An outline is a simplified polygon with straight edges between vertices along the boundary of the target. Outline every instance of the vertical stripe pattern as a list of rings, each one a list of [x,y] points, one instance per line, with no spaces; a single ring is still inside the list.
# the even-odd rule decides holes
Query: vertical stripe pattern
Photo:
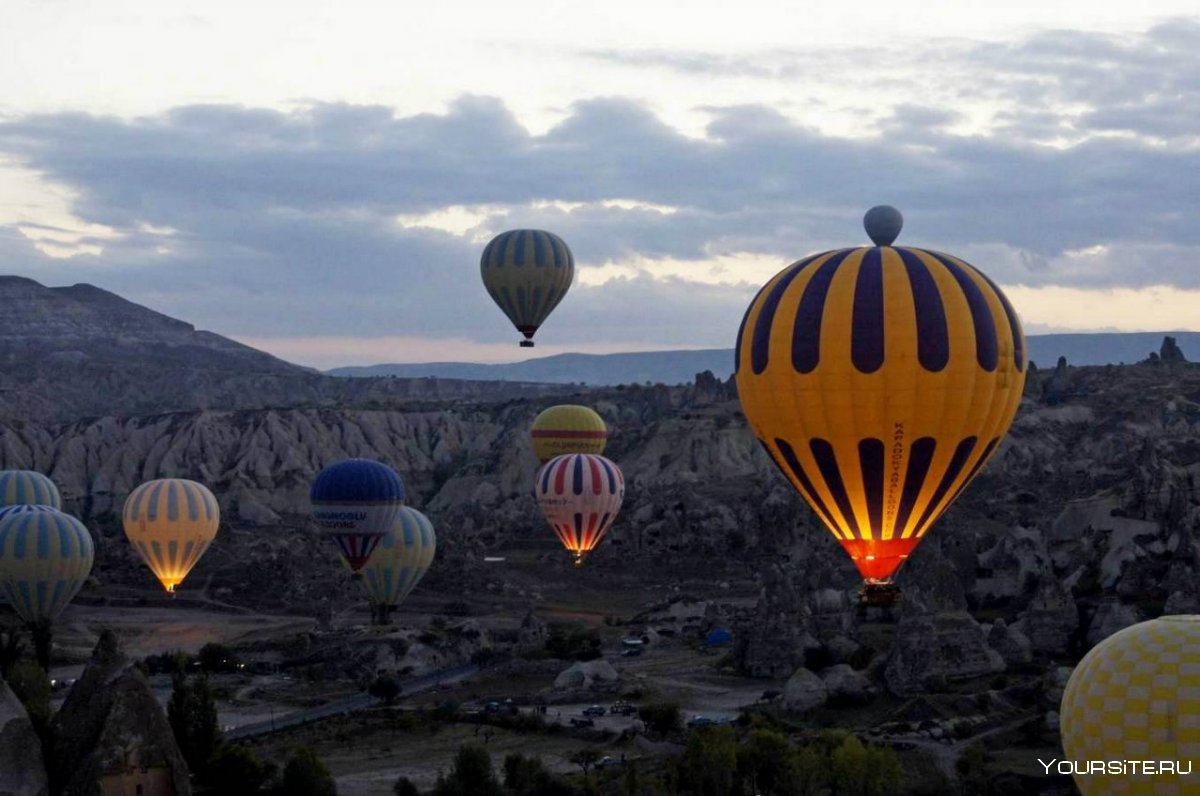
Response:
[[[0,588],[18,615],[27,622],[53,621],[76,594],[89,575],[94,561],[94,546],[91,534],[77,519],[48,506],[32,506],[21,509],[9,509],[0,519]]]
[[[61,499],[59,491],[52,480],[38,472],[26,470],[2,470],[0,474],[0,507],[19,505],[44,505],[61,510]]]
[[[566,549],[574,555],[578,564],[597,545],[611,526],[623,502],[625,486],[623,476],[617,465],[602,456],[590,454],[568,454],[555,457],[544,465],[535,478],[535,496],[549,524]]]
[[[563,240],[552,233],[540,230],[521,229],[502,232],[488,243],[481,256],[481,276],[487,293],[528,341],[563,298],[572,284],[574,272],[574,257]]]
[[[201,483],[185,479],[167,478],[145,482],[133,490],[125,501],[122,517],[126,537],[167,591],[172,593],[201,558],[216,535],[220,519],[219,505],[213,493]]]
[[[371,605],[399,606],[422,579],[431,564],[436,552],[436,537],[432,523],[424,514],[409,506],[403,506],[390,529],[381,537],[362,570],[364,585]]]
[[[775,463],[845,547],[866,579],[887,581],[902,564],[925,533],[995,453],[1019,406],[1024,379],[1026,348],[1017,314],[998,288],[979,271],[958,258],[914,248],[885,246],[838,250],[809,257],[786,268],[764,286],[748,308],[737,335],[736,380],[744,415]]]

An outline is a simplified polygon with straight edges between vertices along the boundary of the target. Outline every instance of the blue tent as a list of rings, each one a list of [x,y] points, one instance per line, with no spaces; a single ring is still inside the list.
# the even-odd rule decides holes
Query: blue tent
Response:
[[[715,646],[727,645],[733,642],[733,635],[730,630],[723,628],[716,628],[707,635],[705,641],[706,645]]]

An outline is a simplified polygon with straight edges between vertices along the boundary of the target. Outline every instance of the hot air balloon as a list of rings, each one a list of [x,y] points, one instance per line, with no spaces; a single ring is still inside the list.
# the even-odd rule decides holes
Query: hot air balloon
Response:
[[[45,505],[61,510],[61,499],[58,489],[51,479],[35,471],[23,470],[2,470],[0,474],[0,507],[15,505]]]
[[[202,484],[186,479],[167,478],[154,480],[142,484],[133,490],[125,501],[123,512],[123,524],[127,538],[166,590],[172,594],[205,552],[217,533],[220,515],[218,503],[211,491]]]
[[[380,625],[386,623],[388,614],[400,605],[421,580],[432,562],[436,549],[436,537],[432,523],[422,512],[408,506],[402,506],[392,526],[382,537],[362,569],[363,580],[374,615],[378,616]]]
[[[932,525],[986,464],[1009,428],[1022,395],[1027,353],[1019,319],[1001,290],[979,270],[954,256],[913,248],[892,246],[903,222],[898,211],[886,206],[871,209],[863,221],[875,246],[837,250],[809,256],[785,268],[761,289],[743,318],[736,344],[736,380],[744,415],[768,454],[850,555],[865,581],[863,601],[895,599],[892,578]]]
[[[511,230],[497,235],[484,249],[481,259],[481,274],[485,287],[495,302],[524,336],[519,346],[533,347],[533,335],[566,294],[573,280],[574,264],[572,253],[563,240],[554,234],[539,230]]]
[[[1061,699],[1060,722],[1066,768],[1055,767],[1055,772],[1069,770],[1083,796],[1182,794],[1200,792],[1200,767],[1192,768],[1200,745],[1200,676],[1200,615],[1167,616],[1130,626],[1104,639],[1087,654],[1071,674]],[[1158,770],[1150,775],[1129,765],[1133,762],[1152,761]],[[1170,762],[1176,773],[1165,771],[1164,762]],[[1105,769],[1097,770],[1097,763],[1105,764]],[[1117,770],[1107,767],[1115,762]]]
[[[348,459],[331,464],[317,475],[310,490],[311,516],[322,531],[334,541],[353,571],[359,572],[385,533],[392,527],[405,498],[405,491],[399,475],[389,467],[376,461],[364,459]]]
[[[597,545],[611,526],[621,506],[624,495],[624,478],[618,466],[602,456],[590,454],[565,454],[552,459],[541,468],[536,477],[535,492],[539,504],[548,522],[566,549],[572,553],[576,565],[581,565],[585,556]]]
[[[542,464],[555,456],[569,453],[585,453],[598,455],[603,453],[607,438],[607,428],[602,418],[591,408],[578,405],[557,405],[544,410],[535,418],[532,429],[532,442],[535,455]]]
[[[13,608],[32,629],[39,663],[48,670],[50,646],[50,626],[78,591],[90,573],[94,558],[94,545],[90,533],[77,519],[49,506],[11,507],[0,521],[0,585]]]

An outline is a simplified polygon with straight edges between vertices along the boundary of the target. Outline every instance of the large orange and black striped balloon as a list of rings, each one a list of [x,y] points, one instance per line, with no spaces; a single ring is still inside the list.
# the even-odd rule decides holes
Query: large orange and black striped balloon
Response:
[[[1024,336],[1017,315],[999,288],[979,270],[954,256],[891,244],[900,231],[900,214],[884,206],[869,212],[865,221],[875,246],[826,252],[802,259],[777,274],[756,296],[743,319],[736,346],[736,378],[741,404],[751,427],[778,466],[848,552],[866,581],[889,581],[929,529],[991,457],[1014,418],[1022,393],[1026,363]]]

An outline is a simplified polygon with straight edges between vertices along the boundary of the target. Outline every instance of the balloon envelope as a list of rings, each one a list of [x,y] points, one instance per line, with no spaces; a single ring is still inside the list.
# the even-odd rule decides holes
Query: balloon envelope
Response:
[[[1167,616],[1125,628],[1095,645],[1072,672],[1061,699],[1060,722],[1065,759],[1081,766],[1088,761],[1185,761],[1193,773],[1183,776],[1162,773],[1151,775],[1123,771],[1072,775],[1083,796],[1106,796],[1110,794],[1173,794],[1200,793],[1200,766],[1191,767],[1200,744],[1200,616]]]
[[[602,456],[587,454],[566,454],[551,459],[538,472],[535,484],[536,498],[548,522],[566,549],[573,553],[577,564],[599,543],[614,521],[623,501],[624,493],[624,478],[618,466]]]
[[[984,274],[958,258],[913,248],[879,246],[826,252],[802,259],[775,275],[752,301],[739,330],[735,354],[737,386],[745,417],[772,459],[843,546],[867,581],[888,581],[932,525],[986,463],[1009,428],[1022,396],[1027,353],[1019,320],[1005,296]]]
[[[317,475],[310,490],[311,516],[323,533],[334,541],[354,572],[360,571],[384,534],[391,528],[404,501],[405,491],[399,475],[387,465],[368,459],[348,459],[331,464]]]
[[[26,470],[2,470],[0,474],[0,507],[16,505],[45,505],[61,510],[61,499],[59,491],[52,480],[38,472]]]
[[[539,230],[522,229],[504,232],[494,238],[485,248],[481,258],[481,276],[489,295],[526,339],[521,342],[521,346],[533,346],[532,339],[536,331],[565,295],[572,283],[574,271],[573,255],[563,240],[552,233]]]
[[[27,623],[52,622],[73,598],[89,575],[94,561],[94,545],[90,533],[77,519],[48,506],[36,506],[29,510],[10,512],[0,519],[0,584],[13,608]]]
[[[210,490],[200,483],[185,479],[168,478],[149,481],[136,487],[125,501],[122,520],[127,538],[166,590],[171,593],[185,578],[208,548],[217,533],[220,516],[218,502]]]
[[[362,569],[364,584],[371,604],[392,607],[399,606],[425,575],[434,557],[436,549],[436,537],[432,523],[424,514],[408,506],[402,506],[391,528],[384,534]]]
[[[590,407],[578,405],[557,405],[544,410],[535,418],[531,434],[534,453],[542,464],[555,456],[572,453],[602,454],[605,447],[607,438],[607,428],[602,418]]]

